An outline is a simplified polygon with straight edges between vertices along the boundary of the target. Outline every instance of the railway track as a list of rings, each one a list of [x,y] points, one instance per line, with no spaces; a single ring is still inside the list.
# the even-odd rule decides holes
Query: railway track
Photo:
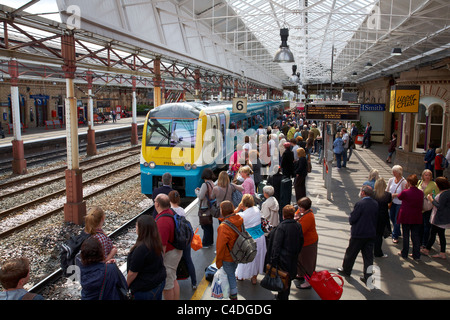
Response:
[[[63,158],[67,156],[67,150],[65,149],[63,150],[57,150],[35,154],[26,155],[25,158],[27,162],[27,167],[31,167],[42,164],[43,162],[47,162],[52,160],[55,161],[59,159]],[[107,141],[97,143],[97,149],[109,147],[123,143],[129,142],[129,137],[121,137],[113,138]],[[0,174],[4,174],[12,171],[11,167],[11,163],[12,159],[0,161]],[[79,147],[80,154],[86,151],[87,146],[88,145],[84,144]]]
[[[61,166],[56,168],[43,172],[13,180],[4,183],[0,183],[0,201],[5,198],[13,196],[16,194],[35,188],[41,187],[50,182],[44,181],[39,182],[39,180],[50,175],[60,174],[52,178],[52,182],[54,182],[66,178],[64,173],[67,168],[66,166]],[[80,162],[81,169],[85,172],[99,168],[105,165],[105,162],[87,167],[85,166],[89,164],[112,158],[116,161],[124,159],[130,156],[139,154],[140,147],[131,147],[126,149],[107,154],[90,159],[84,160]],[[26,184],[35,181],[31,185],[25,186],[22,188],[17,188],[18,186]],[[14,190],[3,193],[3,191],[14,187]]]
[[[43,214],[0,232],[0,239],[1,239],[32,224],[36,223],[46,218],[59,212],[64,209],[64,203]],[[0,217],[4,217],[12,213],[37,204],[42,202],[65,194],[66,189],[62,189],[53,193],[20,205],[0,212]],[[139,176],[140,172],[135,173],[131,173],[124,178],[109,184],[83,197],[85,200],[98,194],[114,187],[129,180]],[[113,171],[103,174],[97,177],[84,182],[83,181],[83,186],[118,173],[123,173],[125,169],[136,167],[138,168],[138,163],[134,163],[117,169]]]
[[[51,285],[62,279],[63,275],[63,269],[59,268],[48,275],[43,279],[33,286],[29,291],[35,293],[42,294],[44,290],[45,290]],[[154,206],[151,206],[146,209],[142,211],[132,218],[125,222],[119,227],[108,235],[113,241],[116,240],[117,237],[126,232],[130,229],[135,228],[135,224],[137,219],[142,215],[147,213]]]

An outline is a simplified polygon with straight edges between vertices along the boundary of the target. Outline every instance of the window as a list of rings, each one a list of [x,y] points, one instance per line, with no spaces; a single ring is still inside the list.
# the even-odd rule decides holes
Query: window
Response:
[[[443,146],[441,144],[443,132],[443,108],[441,105],[434,103],[427,108],[424,104],[420,104],[418,112],[416,115],[415,120],[414,147],[416,152],[423,152],[427,150],[430,145],[435,148]]]
[[[167,147],[173,147],[181,143],[185,147],[194,147],[195,143],[197,126],[197,121],[189,120],[151,119],[150,119],[147,127],[146,146]]]

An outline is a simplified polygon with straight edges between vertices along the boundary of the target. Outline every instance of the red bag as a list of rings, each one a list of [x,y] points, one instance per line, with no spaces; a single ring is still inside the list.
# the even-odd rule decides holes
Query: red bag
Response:
[[[197,234],[198,230],[198,226],[196,230],[194,233],[193,238],[191,242],[191,248],[195,251],[196,251],[202,248],[202,241],[201,237]]]
[[[306,276],[306,278],[310,284],[322,300],[339,300],[342,294],[344,282],[341,276],[333,273],[330,274],[327,270],[317,272],[313,272],[311,277]],[[339,278],[342,284],[338,284],[334,279],[335,277]]]

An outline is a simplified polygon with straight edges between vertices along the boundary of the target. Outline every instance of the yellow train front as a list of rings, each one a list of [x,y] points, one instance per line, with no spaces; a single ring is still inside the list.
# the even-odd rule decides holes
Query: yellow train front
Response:
[[[170,103],[159,106],[151,110],[147,115],[143,131],[140,165],[141,175],[141,192],[151,198],[154,189],[162,185],[161,177],[164,173],[169,172],[172,176],[172,188],[180,192],[181,197],[195,197],[195,189],[201,186],[202,181],[201,176],[204,168],[208,167],[214,170],[226,165],[235,150],[236,143],[234,130],[228,130],[232,124],[241,128],[248,134],[252,134],[260,124],[266,126],[274,122],[288,106],[287,101],[268,101],[249,103],[247,107],[247,113],[233,113],[231,101],[209,104],[193,102]]]

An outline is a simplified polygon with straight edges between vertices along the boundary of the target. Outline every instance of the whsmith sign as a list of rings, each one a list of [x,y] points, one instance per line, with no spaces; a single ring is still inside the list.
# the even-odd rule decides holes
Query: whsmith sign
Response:
[[[391,86],[390,103],[390,112],[413,113],[417,113],[418,111],[420,96],[420,86]]]
[[[385,111],[386,109],[386,108],[385,104],[361,104],[360,109],[360,111]]]

